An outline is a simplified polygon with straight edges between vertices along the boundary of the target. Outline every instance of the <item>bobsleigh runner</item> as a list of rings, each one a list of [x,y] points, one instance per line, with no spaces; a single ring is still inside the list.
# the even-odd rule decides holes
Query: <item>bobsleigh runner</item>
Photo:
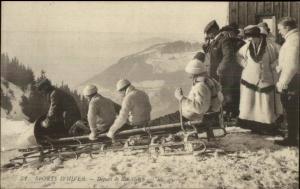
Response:
[[[82,154],[87,154],[93,159],[95,154],[105,153],[111,151],[143,152],[147,152],[152,157],[156,157],[160,155],[166,156],[171,155],[184,155],[188,154],[199,155],[207,151],[207,142],[213,138],[225,137],[226,133],[225,126],[222,114],[219,117],[220,124],[216,126],[204,124],[202,121],[191,121],[183,122],[182,120],[178,123],[153,126],[146,126],[142,128],[136,128],[128,130],[124,130],[117,133],[113,141],[106,137],[106,133],[98,134],[97,140],[93,141],[89,140],[88,135],[67,137],[53,137],[45,135],[41,135],[41,125],[42,117],[35,122],[34,127],[34,134],[38,145],[29,148],[19,149],[17,150],[23,155],[10,159],[9,163],[2,166],[2,169],[13,169],[25,166],[33,162],[39,162],[50,163],[59,158],[67,159],[73,158],[77,158]],[[202,134],[206,137],[198,137]],[[222,134],[215,134],[215,130],[218,133]]]

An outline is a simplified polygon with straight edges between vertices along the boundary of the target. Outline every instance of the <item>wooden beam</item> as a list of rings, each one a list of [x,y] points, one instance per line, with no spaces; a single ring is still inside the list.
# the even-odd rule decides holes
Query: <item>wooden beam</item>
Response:
[[[172,129],[176,128],[180,129],[181,125],[180,123],[174,123],[172,124],[161,125],[155,126],[149,126],[151,127],[133,129],[120,131],[120,132],[116,134],[116,138],[118,138],[120,136],[135,135],[133,134],[147,133],[147,131],[153,132],[156,131],[164,131],[168,129]],[[71,141],[78,140],[87,139],[90,137],[87,135],[83,136],[69,137],[66,138],[54,139],[50,142],[56,142]],[[203,122],[201,121],[190,121],[184,123],[185,126],[190,125],[195,125],[200,124]],[[99,134],[97,137],[101,139],[106,137],[106,133],[101,133],[103,134]]]
[[[290,18],[291,14],[291,2],[287,2],[288,6],[288,15]]]

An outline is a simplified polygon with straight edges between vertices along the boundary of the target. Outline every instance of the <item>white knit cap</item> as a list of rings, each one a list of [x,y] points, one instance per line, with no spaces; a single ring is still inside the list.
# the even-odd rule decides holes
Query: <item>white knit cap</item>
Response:
[[[117,91],[119,91],[123,89],[125,87],[131,85],[131,83],[126,79],[122,79],[118,81],[116,87]]]
[[[97,89],[98,90],[96,86],[94,85],[88,85],[84,88],[83,93],[86,97],[87,96],[97,93]]]
[[[204,62],[201,61],[197,59],[194,59],[190,61],[185,68],[185,70],[187,73],[194,74],[199,74],[204,73],[206,72],[206,68],[205,67]]]

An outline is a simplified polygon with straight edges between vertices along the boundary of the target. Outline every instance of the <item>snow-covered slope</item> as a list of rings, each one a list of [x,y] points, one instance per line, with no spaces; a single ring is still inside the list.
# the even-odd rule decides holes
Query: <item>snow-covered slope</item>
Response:
[[[273,141],[274,137],[256,135],[246,131],[242,131],[238,128],[233,128],[228,130],[230,134],[218,140],[205,143],[220,147],[219,151],[211,153],[207,152],[198,156],[189,155],[185,156],[150,156],[148,152],[139,154],[130,151],[118,152],[111,152],[96,154],[92,158],[87,154],[83,154],[77,159],[69,159],[62,164],[61,169],[53,169],[56,164],[48,164],[38,169],[33,163],[31,166],[9,171],[2,173],[1,179],[1,186],[4,188],[18,188],[21,186],[25,188],[196,188],[211,189],[224,188],[247,189],[269,189],[274,188],[295,189],[299,188],[299,149],[294,147],[290,148],[274,145]],[[20,176],[27,176],[27,181],[20,180]]]
[[[5,117],[16,120],[22,120],[27,118],[22,111],[22,108],[20,104],[22,100],[22,96],[25,95],[26,95],[20,88],[12,83],[7,81],[3,78],[1,76],[1,91],[4,95],[4,96],[8,97],[9,101],[11,105],[11,110],[6,109],[4,105],[2,103],[1,106],[1,117]]]
[[[31,147],[37,144],[36,143],[34,136],[34,130],[33,124],[23,120],[22,121],[18,121],[5,118],[2,117],[1,120],[1,164],[2,164],[9,161],[8,160],[20,154],[18,152],[16,149],[21,148]]]

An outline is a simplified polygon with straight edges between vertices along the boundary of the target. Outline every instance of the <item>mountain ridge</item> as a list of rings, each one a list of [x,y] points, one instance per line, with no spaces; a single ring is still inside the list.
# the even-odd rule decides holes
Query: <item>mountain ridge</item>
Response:
[[[117,81],[122,78],[126,78],[132,82],[136,87],[147,92],[150,98],[150,101],[153,107],[152,118],[158,117],[175,111],[178,109],[178,103],[174,97],[174,90],[178,87],[184,88],[184,91],[188,91],[190,86],[190,80],[184,71],[185,66],[201,48],[201,43],[193,43],[185,41],[175,41],[173,42],[161,43],[155,44],[138,52],[120,58],[118,62],[112,65],[100,73],[92,77],[80,85],[79,88],[83,88],[84,84],[96,84],[99,88],[99,92],[112,99],[118,102],[121,102],[115,90],[115,86]]]

